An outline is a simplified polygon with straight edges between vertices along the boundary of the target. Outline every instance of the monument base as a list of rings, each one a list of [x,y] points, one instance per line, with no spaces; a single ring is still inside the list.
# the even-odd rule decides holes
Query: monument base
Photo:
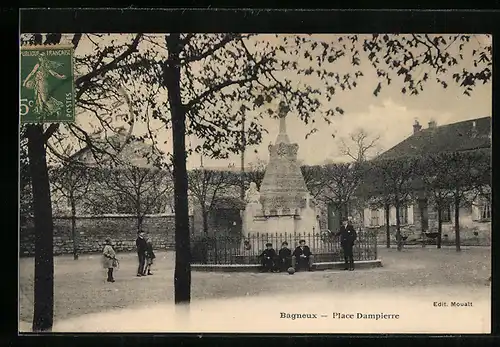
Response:
[[[207,272],[253,272],[251,273],[259,272],[260,268],[260,264],[254,264],[226,264],[222,265],[210,264],[192,264],[190,268],[194,271]],[[345,267],[345,262],[335,262],[313,262],[311,269],[312,271],[335,270],[341,270]],[[383,266],[380,258],[375,260],[355,261],[354,265],[356,270],[361,269],[367,269],[381,267]]]

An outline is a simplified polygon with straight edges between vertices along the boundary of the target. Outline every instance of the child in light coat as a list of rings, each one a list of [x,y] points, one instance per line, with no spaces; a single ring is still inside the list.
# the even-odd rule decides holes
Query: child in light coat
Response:
[[[118,261],[116,258],[116,254],[112,246],[111,241],[108,237],[105,241],[105,245],[103,251],[103,268],[108,270],[107,275],[107,282],[115,282],[114,278],[113,277],[113,271],[118,265]]]

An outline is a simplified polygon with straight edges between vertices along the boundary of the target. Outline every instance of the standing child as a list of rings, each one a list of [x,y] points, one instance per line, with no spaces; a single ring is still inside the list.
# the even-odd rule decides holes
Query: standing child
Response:
[[[153,263],[154,258],[155,260],[155,255],[153,251],[152,240],[148,237],[146,240],[146,266],[145,273],[147,269],[147,275],[153,275],[153,273],[151,271],[151,266]]]
[[[113,277],[113,270],[118,266],[118,262],[116,258],[116,254],[112,246],[111,241],[108,237],[107,239],[106,237],[105,244],[103,251],[103,267],[108,270],[107,275],[107,282],[115,282],[114,278]]]

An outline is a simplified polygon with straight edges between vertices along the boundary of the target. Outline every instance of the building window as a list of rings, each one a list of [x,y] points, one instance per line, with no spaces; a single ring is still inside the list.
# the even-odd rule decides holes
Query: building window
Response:
[[[446,223],[452,222],[451,221],[451,209],[450,205],[447,205],[441,208],[441,222]]]
[[[401,206],[399,209],[399,216],[400,224],[404,225],[408,224],[408,208],[405,206]]]
[[[371,209],[370,212],[370,226],[379,226],[380,224],[380,217],[379,210],[377,209]]]
[[[491,220],[491,196],[489,195],[482,199],[482,202],[480,206],[480,220]]]

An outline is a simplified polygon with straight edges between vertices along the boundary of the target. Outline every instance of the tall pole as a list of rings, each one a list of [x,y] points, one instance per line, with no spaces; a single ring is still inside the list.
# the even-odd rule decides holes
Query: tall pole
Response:
[[[241,200],[244,200],[245,196],[245,152],[246,146],[245,125],[245,114],[243,111],[242,115],[241,136],[241,151],[240,155],[241,163],[241,167],[240,188],[240,196]]]

